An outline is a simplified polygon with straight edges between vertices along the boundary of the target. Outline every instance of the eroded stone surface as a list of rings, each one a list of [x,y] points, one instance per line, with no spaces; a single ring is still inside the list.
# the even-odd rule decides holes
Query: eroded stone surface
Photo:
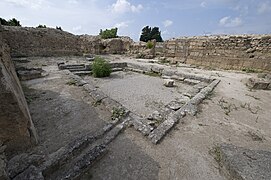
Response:
[[[246,180],[253,180],[257,179],[266,180],[270,180],[271,178],[271,152],[267,151],[257,150],[251,150],[243,148],[228,144],[224,144],[220,146],[221,156],[221,162],[228,172],[231,178],[235,179]]]
[[[10,58],[9,49],[2,39],[1,32],[2,30],[0,26],[0,97],[1,101],[0,106],[0,120],[1,118],[0,127],[0,140],[7,145],[7,150],[8,154],[19,151],[28,147],[33,144],[37,143],[37,136],[28,108],[18,77],[17,77],[13,63]]]

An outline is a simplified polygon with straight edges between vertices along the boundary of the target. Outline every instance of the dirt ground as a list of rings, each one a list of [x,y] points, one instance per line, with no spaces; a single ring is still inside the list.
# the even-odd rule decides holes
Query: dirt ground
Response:
[[[171,67],[187,72],[212,76],[221,80],[221,81],[208,99],[204,100],[200,107],[200,111],[195,117],[187,116],[180,121],[168,135],[164,138],[160,144],[154,145],[145,137],[131,127],[127,129],[116,138],[109,146],[109,152],[88,171],[81,179],[187,179],[191,180],[203,179],[210,180],[227,179],[220,173],[218,164],[210,153],[210,150],[217,145],[223,143],[229,143],[238,146],[254,149],[266,150],[271,151],[271,110],[271,91],[261,90],[251,91],[245,86],[244,82],[247,78],[258,75],[232,71],[220,71],[208,70],[186,67]],[[23,82],[26,95],[33,120],[40,138],[40,145],[34,150],[49,153],[56,150],[71,140],[85,133],[94,133],[99,129],[103,127],[110,117],[110,113],[102,106],[95,106],[92,99],[79,87],[72,86],[67,84],[68,80],[64,71],[58,71],[56,62],[67,61],[82,62],[75,58],[33,58],[26,64],[29,66],[40,66],[50,74],[47,77],[39,79]],[[112,58],[121,61],[137,61],[134,59],[117,56]]]

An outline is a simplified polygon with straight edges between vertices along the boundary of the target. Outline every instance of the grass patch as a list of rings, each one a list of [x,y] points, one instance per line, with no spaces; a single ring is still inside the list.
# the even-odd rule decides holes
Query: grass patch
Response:
[[[92,70],[94,77],[98,77],[99,78],[103,77],[107,77],[111,75],[112,70],[109,63],[103,58],[99,57],[95,57],[95,59],[92,65]]]
[[[114,120],[118,120],[122,118],[122,116],[123,118],[126,112],[125,109],[121,108],[116,108],[114,107],[112,111],[111,119]]]
[[[248,73],[261,73],[262,71],[262,70],[250,68],[243,68],[242,71]]]

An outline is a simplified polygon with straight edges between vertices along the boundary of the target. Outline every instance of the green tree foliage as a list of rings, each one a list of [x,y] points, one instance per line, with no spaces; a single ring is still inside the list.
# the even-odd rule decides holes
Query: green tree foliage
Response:
[[[104,59],[100,57],[95,57],[95,59],[92,65],[92,70],[94,77],[105,77],[110,76],[111,72],[111,68],[109,63]]]
[[[47,28],[46,25],[38,25],[37,28]]]
[[[161,31],[159,31],[159,27],[156,27],[152,28],[148,26],[147,26],[143,28],[142,31],[140,38],[140,41],[147,42],[154,39],[158,42],[162,42],[163,40],[161,36]]]
[[[113,29],[109,29],[103,30],[101,28],[99,35],[100,35],[102,39],[117,38],[118,37],[117,34],[118,28],[111,28]]]
[[[7,21],[5,19],[1,18],[0,19],[0,23],[1,25],[12,26],[21,26],[20,21],[16,20],[18,19],[13,18]]]

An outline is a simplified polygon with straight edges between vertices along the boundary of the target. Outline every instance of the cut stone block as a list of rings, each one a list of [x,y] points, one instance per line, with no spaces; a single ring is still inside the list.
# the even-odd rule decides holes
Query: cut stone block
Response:
[[[185,79],[184,82],[188,84],[194,85],[200,83],[200,81],[199,80],[189,79]]]
[[[3,42],[3,41],[0,35],[0,97],[1,101],[0,106],[0,117],[1,121],[0,132],[0,141],[4,142],[7,147],[6,151],[7,155],[23,150],[36,143],[37,143],[37,134],[32,121],[24,94],[18,78],[15,71],[15,68],[9,54],[9,50],[7,46]]]
[[[271,80],[259,78],[249,78],[248,82],[245,84],[251,89],[261,89],[265,90],[268,89],[269,85],[271,84]]]
[[[174,87],[174,80],[169,79],[165,79],[164,82],[164,86],[169,87]]]

